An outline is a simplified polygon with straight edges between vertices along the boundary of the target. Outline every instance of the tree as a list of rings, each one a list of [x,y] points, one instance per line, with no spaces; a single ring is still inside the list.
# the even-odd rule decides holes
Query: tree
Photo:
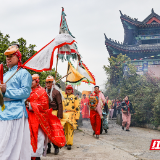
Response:
[[[111,99],[115,99],[117,97],[121,97],[122,99],[127,95],[128,95],[136,112],[136,115],[134,116],[136,124],[141,124],[152,123],[158,125],[160,125],[160,119],[159,121],[160,115],[160,97],[159,99],[160,93],[160,79],[152,77],[152,76],[146,73],[146,74],[141,76],[137,74],[136,75],[136,70],[135,66],[131,64],[131,60],[125,55],[120,54],[116,56],[118,57],[117,58],[113,57],[109,58],[110,66],[104,66],[104,70],[105,70],[108,77],[108,80],[106,84],[106,92],[105,94],[109,96]],[[127,66],[127,71],[124,70],[125,66]]]
[[[4,36],[0,31],[0,62],[3,64],[4,68],[4,73],[8,71],[8,68],[6,64],[6,59],[4,55],[4,53],[10,45],[17,43],[20,45],[19,49],[22,55],[22,63],[23,63],[28,60],[31,56],[33,56],[36,52],[34,48],[37,46],[32,44],[29,44],[28,48],[27,46],[27,43],[25,39],[21,38],[17,39],[17,41],[14,41],[10,42],[9,40],[10,36],[8,34]],[[55,69],[50,70],[52,71],[42,72],[36,72],[31,70],[27,70],[29,71],[31,75],[37,73],[35,74],[39,74],[40,78],[40,85],[44,87],[45,85],[45,80],[48,75],[52,75],[54,78],[55,74]],[[59,79],[61,77],[57,72],[57,79]]]

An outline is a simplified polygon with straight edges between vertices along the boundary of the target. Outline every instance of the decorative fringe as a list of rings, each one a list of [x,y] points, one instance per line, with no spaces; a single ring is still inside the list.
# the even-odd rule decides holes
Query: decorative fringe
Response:
[[[84,82],[88,83],[89,82],[95,85],[96,85],[95,81],[95,77],[94,76],[89,70],[87,66],[82,62],[83,67],[88,71],[94,82],[92,82],[87,79],[89,81],[86,82],[85,80]]]
[[[76,53],[72,53],[70,54],[66,54],[66,57],[65,54],[58,54],[58,58],[62,60],[63,63],[65,61],[63,60],[70,62],[71,57],[73,61],[74,60],[77,60],[78,58],[77,54]]]

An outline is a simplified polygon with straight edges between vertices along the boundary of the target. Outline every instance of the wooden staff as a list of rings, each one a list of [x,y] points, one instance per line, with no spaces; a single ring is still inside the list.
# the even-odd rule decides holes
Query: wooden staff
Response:
[[[55,82],[56,80],[57,72],[58,60],[58,53],[57,56],[56,67],[55,78]]]
[[[9,79],[4,83],[6,83],[18,72],[21,68],[21,66]]]
[[[67,70],[67,74],[68,74],[69,62],[68,63]],[[67,78],[66,76],[66,80],[67,82]],[[66,84],[65,82],[65,86],[66,88]],[[71,73],[71,72],[70,71],[70,73]]]
[[[76,70],[78,71],[78,67],[79,61],[77,58],[77,66]],[[74,87],[74,95],[75,93],[76,84]],[[78,84],[77,87],[78,89]]]
[[[54,83],[56,83],[62,79],[66,77],[70,74],[72,73],[70,71],[68,74],[59,79]]]

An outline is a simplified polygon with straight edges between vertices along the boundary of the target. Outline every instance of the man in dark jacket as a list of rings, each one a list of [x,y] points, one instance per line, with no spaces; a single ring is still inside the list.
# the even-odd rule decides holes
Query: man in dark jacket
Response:
[[[53,84],[54,78],[52,76],[48,76],[46,79],[46,91],[48,95],[49,99],[49,108],[52,108],[53,110],[53,112],[52,113],[58,117],[60,119],[64,118],[63,117],[63,111],[62,100],[62,96],[60,91],[58,87]],[[58,146],[57,146],[53,144],[53,145],[55,149],[55,154],[56,156],[59,152],[59,150]],[[48,148],[47,153],[51,153],[51,145],[52,144],[48,143]]]

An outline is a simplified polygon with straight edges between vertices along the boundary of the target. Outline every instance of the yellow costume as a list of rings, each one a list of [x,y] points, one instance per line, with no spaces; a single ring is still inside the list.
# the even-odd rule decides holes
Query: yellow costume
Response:
[[[77,124],[76,120],[78,120],[80,116],[80,110],[79,101],[77,97],[72,94],[70,95],[65,94],[64,97],[64,99],[62,103],[63,103],[63,111],[64,111],[63,115],[63,119],[61,120],[61,124],[63,125],[65,129],[65,133],[67,145],[73,145],[73,139],[74,133],[74,129],[77,129]]]

